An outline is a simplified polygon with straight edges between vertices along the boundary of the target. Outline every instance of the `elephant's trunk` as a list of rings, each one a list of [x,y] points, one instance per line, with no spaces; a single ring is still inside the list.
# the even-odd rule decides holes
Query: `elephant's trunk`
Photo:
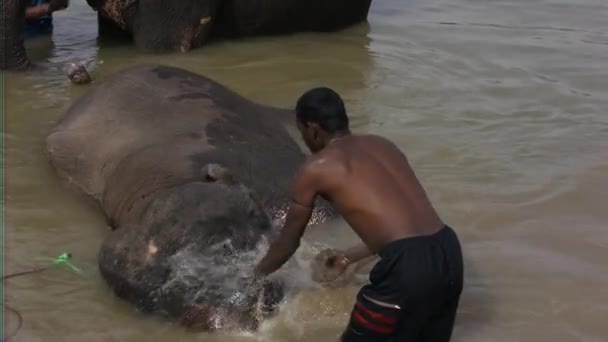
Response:
[[[31,64],[27,56],[24,45],[24,35],[25,13],[27,1],[23,0],[1,0],[1,28],[0,37],[1,41],[0,62],[0,67],[3,71],[7,69],[14,70],[26,70],[31,68]]]

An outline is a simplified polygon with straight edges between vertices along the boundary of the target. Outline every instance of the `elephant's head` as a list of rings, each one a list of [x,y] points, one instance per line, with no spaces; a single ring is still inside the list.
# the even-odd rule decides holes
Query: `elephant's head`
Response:
[[[24,45],[24,36],[25,12],[28,1],[24,0],[3,0],[0,2],[1,12],[1,25],[0,38],[1,42],[0,49],[0,68],[3,70],[9,69],[14,70],[25,70],[30,68],[31,64],[27,56]]]
[[[183,184],[162,192],[147,208],[140,225],[120,227],[107,238],[100,251],[99,263],[102,274],[117,294],[130,300],[146,311],[164,312],[172,317],[180,319],[184,325],[206,330],[243,328],[255,329],[260,321],[283,297],[283,281],[257,280],[252,278],[252,272],[260,255],[259,246],[273,226],[269,216],[256,200],[254,194],[243,185],[238,183],[225,169],[216,165],[210,165],[203,169],[205,180]]]

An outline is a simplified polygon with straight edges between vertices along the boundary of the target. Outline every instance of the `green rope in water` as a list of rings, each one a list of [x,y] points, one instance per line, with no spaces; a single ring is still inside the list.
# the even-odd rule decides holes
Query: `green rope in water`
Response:
[[[82,274],[82,270],[73,265],[69,262],[72,256],[70,253],[65,252],[54,258],[37,258],[37,260],[44,260],[50,262],[50,266],[15,273],[7,275],[2,275],[2,283],[7,279],[28,274],[36,273],[48,270],[51,266],[58,265],[66,265],[77,273]],[[14,332],[7,336],[2,336],[1,340],[6,341],[15,336],[21,328],[23,323],[23,319],[21,313],[17,310],[0,301],[0,306],[4,307],[9,311],[16,315],[18,321],[18,325]]]
[[[76,272],[82,275],[83,271],[78,268],[72,264],[71,264],[69,260],[71,259],[71,254],[69,253],[64,252],[57,257],[53,259],[54,258],[38,258],[38,260],[44,260],[50,262],[51,264],[58,265],[64,264]]]

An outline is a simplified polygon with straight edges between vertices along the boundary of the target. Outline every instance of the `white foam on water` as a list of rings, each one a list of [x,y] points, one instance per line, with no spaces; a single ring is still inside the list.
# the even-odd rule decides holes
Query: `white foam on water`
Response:
[[[263,238],[252,251],[236,251],[229,239],[209,247],[202,251],[193,243],[167,259],[171,269],[169,279],[163,286],[160,293],[166,293],[173,290],[186,295],[185,302],[192,304],[198,303],[217,304],[228,311],[218,313],[217,327],[235,326],[229,322],[222,321],[222,315],[229,314],[231,310],[257,304],[256,318],[261,324],[256,332],[241,330],[229,330],[229,335],[248,337],[256,341],[275,341],[276,331],[287,329],[296,336],[303,336],[312,324],[323,322],[328,325],[326,312],[332,312],[336,308],[324,308],[328,304],[322,298],[313,306],[322,306],[317,309],[320,314],[305,318],[306,322],[302,322],[301,306],[310,304],[301,302],[305,298],[298,295],[303,292],[322,290],[322,285],[312,280],[311,273],[311,263],[316,255],[330,246],[320,242],[311,242],[303,240],[293,257],[280,269],[268,277],[269,281],[275,278],[284,282],[285,297],[278,305],[278,311],[270,317],[263,318],[262,307],[263,298],[262,283],[252,281],[253,269],[266,253],[270,245],[268,239]]]

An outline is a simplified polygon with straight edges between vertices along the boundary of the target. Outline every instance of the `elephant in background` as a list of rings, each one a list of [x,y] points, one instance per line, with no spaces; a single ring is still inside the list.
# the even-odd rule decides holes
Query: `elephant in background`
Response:
[[[184,52],[202,46],[210,40],[220,38],[233,38],[260,35],[284,34],[304,31],[327,32],[335,31],[366,20],[372,0],[212,0],[196,1],[188,0],[178,1],[156,0],[87,0],[88,4],[98,11],[99,29],[100,35],[106,33],[110,35],[121,32],[132,37],[136,46],[145,51],[155,52],[178,51]]]
[[[315,32],[332,32],[366,20],[372,0],[182,0],[178,1],[164,0],[87,0],[88,4],[98,13],[99,38],[106,41],[118,38],[132,40],[137,47],[143,51],[155,53],[178,51],[185,52],[202,46],[214,39],[227,39],[259,35],[271,35],[310,31]],[[27,0],[2,0],[2,42],[0,54],[2,69],[25,70],[31,67],[23,45],[23,21]]]
[[[293,117],[292,111],[253,103],[210,79],[179,68],[156,65],[141,65],[118,72],[100,82],[70,107],[46,140],[49,160],[61,180],[98,206],[113,229],[102,244],[98,258],[99,269],[103,277],[116,294],[144,311],[161,314],[202,330],[229,329],[255,329],[261,320],[270,315],[284,295],[286,282],[280,276],[262,280],[252,278],[251,273],[259,256],[258,249],[283,219],[289,200],[289,182],[305,155],[285,129]],[[320,223],[338,216],[332,205],[320,198],[310,224]]]

